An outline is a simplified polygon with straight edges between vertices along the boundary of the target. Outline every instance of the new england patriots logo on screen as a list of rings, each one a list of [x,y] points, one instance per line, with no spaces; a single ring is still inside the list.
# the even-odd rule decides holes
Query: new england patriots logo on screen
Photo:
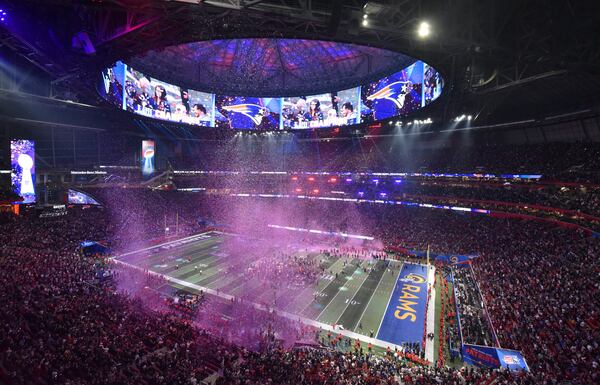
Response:
[[[386,99],[392,101],[400,110],[403,107],[406,95],[410,92],[412,83],[409,81],[399,81],[390,84],[384,87],[375,93],[367,97],[367,100],[371,100]]]
[[[266,108],[259,105],[253,104],[237,104],[239,105],[224,106],[223,109],[227,111],[239,113],[244,115],[251,119],[257,126],[260,125],[263,116],[266,115]]]

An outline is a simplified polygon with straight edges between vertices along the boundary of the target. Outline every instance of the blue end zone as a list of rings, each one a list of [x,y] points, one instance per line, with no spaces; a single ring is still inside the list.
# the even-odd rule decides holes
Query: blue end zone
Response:
[[[393,292],[389,302],[377,336],[378,339],[398,345],[405,343],[422,343],[425,325],[427,294],[427,278],[428,272],[426,266],[414,264],[405,263],[399,275]]]

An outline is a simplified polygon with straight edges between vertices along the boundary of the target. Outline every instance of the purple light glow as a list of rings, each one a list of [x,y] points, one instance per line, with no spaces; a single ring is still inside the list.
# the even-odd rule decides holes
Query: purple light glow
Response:
[[[131,59],[129,64],[145,73],[152,68],[156,77],[160,78],[160,73],[170,75],[175,84],[190,84],[190,87],[200,90],[219,90],[225,94],[238,95],[257,95],[257,91],[271,93],[281,92],[281,95],[294,95],[290,90],[303,90],[295,95],[315,95],[311,90],[317,84],[344,79],[350,83],[358,85],[364,76],[376,72],[390,72],[396,68],[403,68],[412,64],[414,59],[400,53],[378,48],[338,42],[306,39],[260,38],[241,38],[198,41],[166,47],[159,53],[151,51]],[[176,69],[165,67],[164,57],[178,57]],[[212,76],[197,76],[200,69]],[[334,84],[328,90],[344,90]],[[369,59],[369,66],[361,65],[365,59]]]

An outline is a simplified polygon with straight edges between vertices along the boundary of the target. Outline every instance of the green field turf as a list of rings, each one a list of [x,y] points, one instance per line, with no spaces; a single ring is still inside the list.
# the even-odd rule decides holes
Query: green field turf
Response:
[[[397,261],[366,260],[350,259],[323,255],[316,253],[308,253],[306,258],[316,258],[325,272],[313,286],[295,292],[292,297],[289,292],[269,287],[259,287],[260,283],[256,280],[246,281],[235,275],[226,273],[226,269],[231,262],[219,247],[228,235],[217,233],[211,233],[203,239],[196,239],[191,242],[166,248],[162,247],[130,253],[117,259],[145,269],[200,286],[235,296],[255,292],[254,303],[284,303],[282,310],[330,325],[342,325],[345,329],[367,336],[372,333],[376,336],[402,264]],[[177,290],[197,291],[191,288],[171,282],[155,289],[167,295]]]

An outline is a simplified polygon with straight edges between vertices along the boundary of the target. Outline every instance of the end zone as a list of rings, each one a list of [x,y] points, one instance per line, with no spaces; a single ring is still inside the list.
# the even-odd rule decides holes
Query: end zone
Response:
[[[426,313],[426,308],[428,297],[428,290],[429,270],[426,265],[415,264],[411,263],[404,263],[396,282],[396,284],[389,301],[376,338],[397,345],[401,345],[404,343],[417,343],[421,345],[425,329]]]

